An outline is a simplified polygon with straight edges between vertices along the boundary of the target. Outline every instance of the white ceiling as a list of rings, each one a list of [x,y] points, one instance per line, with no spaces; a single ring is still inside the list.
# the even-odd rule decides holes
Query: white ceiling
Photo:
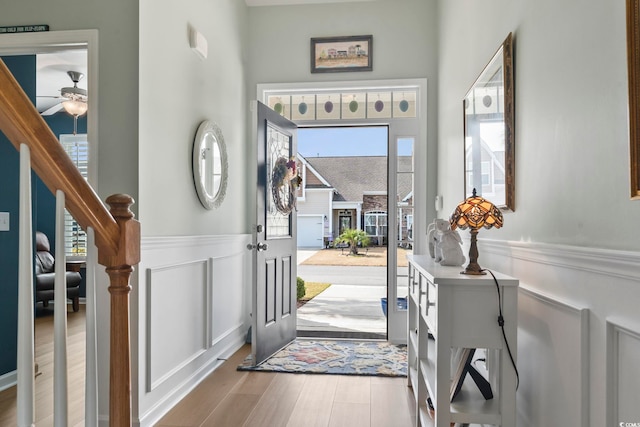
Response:
[[[36,56],[36,107],[40,113],[60,102],[60,89],[64,87],[72,87],[73,83],[67,73],[67,71],[77,71],[83,73],[86,77],[87,71],[87,51],[83,49],[71,50],[38,54]],[[83,79],[78,83],[78,87],[86,89],[87,85],[86,79]]]
[[[376,1],[374,0],[244,0],[248,6],[264,6],[287,5],[319,4],[334,3],[360,2],[365,1]]]

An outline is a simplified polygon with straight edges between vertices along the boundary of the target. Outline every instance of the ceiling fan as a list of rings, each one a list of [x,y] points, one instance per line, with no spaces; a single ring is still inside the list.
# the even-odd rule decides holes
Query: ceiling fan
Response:
[[[40,114],[43,116],[48,116],[54,114],[64,108],[67,112],[75,117],[83,115],[86,111],[88,98],[86,89],[79,88],[77,85],[80,80],[84,77],[84,74],[76,71],[67,71],[67,74],[74,84],[73,87],[64,87],[60,89],[61,96],[57,96],[53,98],[60,99],[60,102],[45,110]]]

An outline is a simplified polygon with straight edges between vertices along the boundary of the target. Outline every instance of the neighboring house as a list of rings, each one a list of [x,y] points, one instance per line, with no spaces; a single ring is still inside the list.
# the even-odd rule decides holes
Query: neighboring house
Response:
[[[303,181],[298,197],[298,247],[326,247],[347,228],[364,230],[370,237],[372,245],[386,245],[388,232],[387,163],[387,156],[312,157],[306,158],[298,153],[298,160]],[[413,210],[413,196],[411,174],[399,175],[398,190],[398,213],[399,235],[404,245],[410,245],[412,240]],[[412,158],[408,156],[399,157],[399,163],[403,170],[411,170]]]

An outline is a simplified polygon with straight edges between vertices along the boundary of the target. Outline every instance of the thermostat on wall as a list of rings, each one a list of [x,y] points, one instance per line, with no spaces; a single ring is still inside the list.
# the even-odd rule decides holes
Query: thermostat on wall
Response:
[[[193,28],[191,26],[189,29],[189,39],[190,47],[202,58],[206,60],[208,52],[208,43],[206,39],[203,34],[202,34]]]

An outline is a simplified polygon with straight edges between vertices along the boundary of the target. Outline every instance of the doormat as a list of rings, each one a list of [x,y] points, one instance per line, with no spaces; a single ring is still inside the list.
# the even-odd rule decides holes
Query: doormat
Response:
[[[363,341],[295,340],[259,365],[253,366],[250,354],[237,369],[241,371],[252,371],[317,374],[360,375],[373,376],[406,377],[407,373],[407,355],[406,346],[398,346],[388,342],[374,341]]]

